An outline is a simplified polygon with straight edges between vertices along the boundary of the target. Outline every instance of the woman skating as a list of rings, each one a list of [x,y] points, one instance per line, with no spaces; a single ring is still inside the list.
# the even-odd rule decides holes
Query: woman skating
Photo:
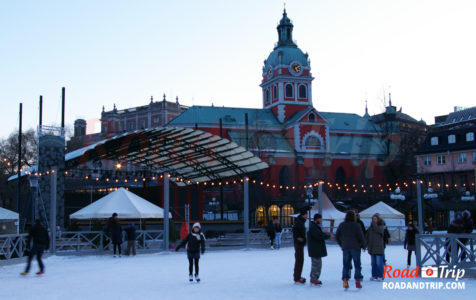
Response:
[[[201,227],[198,222],[193,225],[192,232],[188,234],[184,240],[178,245],[175,251],[177,251],[182,247],[187,246],[187,255],[189,262],[189,281],[193,281],[193,268],[195,265],[195,280],[200,283],[199,272],[199,266],[200,252],[204,255],[205,249],[205,237],[201,231]]]

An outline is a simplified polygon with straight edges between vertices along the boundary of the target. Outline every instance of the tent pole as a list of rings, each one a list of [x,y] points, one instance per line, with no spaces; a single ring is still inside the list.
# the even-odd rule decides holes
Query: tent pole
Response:
[[[169,184],[170,186],[169,178],[169,174],[165,173],[164,174],[164,204],[164,208],[163,225],[164,231],[163,235],[164,241],[164,250],[167,251],[169,250]]]

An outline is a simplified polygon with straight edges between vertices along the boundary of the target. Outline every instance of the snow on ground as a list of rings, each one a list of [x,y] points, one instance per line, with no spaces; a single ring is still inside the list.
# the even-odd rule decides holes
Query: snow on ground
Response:
[[[135,257],[114,258],[106,255],[92,256],[51,256],[45,260],[46,274],[39,276],[34,274],[38,268],[35,260],[29,275],[23,277],[18,274],[23,271],[25,264],[12,265],[0,267],[0,299],[165,299],[287,299],[315,297],[324,297],[328,299],[345,299],[350,297],[354,300],[383,298],[387,300],[398,299],[426,299],[433,296],[443,299],[450,299],[457,297],[473,298],[476,291],[476,279],[463,279],[465,290],[384,290],[382,282],[369,281],[370,273],[370,256],[366,253],[362,253],[364,281],[362,290],[357,290],[352,279],[348,292],[343,290],[341,281],[342,255],[340,248],[335,245],[328,245],[328,256],[324,258],[321,279],[324,283],[322,287],[312,287],[293,284],[292,277],[294,258],[294,248],[283,248],[279,250],[262,249],[244,250],[213,250],[206,252],[200,261],[200,272],[202,283],[188,283],[188,262],[184,251],[167,253],[140,254]],[[387,263],[395,268],[404,268],[406,264],[406,252],[401,245],[388,246],[386,253]],[[386,282],[416,281],[421,282],[441,281],[445,283],[453,280],[417,279],[387,279]],[[306,253],[303,275],[309,280],[310,260]]]

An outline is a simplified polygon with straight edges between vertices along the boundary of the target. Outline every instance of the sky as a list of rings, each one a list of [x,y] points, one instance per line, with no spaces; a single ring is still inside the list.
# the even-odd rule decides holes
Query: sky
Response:
[[[179,97],[180,104],[262,108],[261,79],[263,62],[272,50],[277,38],[276,26],[282,16],[283,1],[269,0],[221,1],[217,0],[139,1],[67,1],[35,0],[15,1],[0,0],[0,139],[18,129],[19,102],[23,103],[23,129],[36,128],[38,121],[38,101],[41,94],[44,102],[43,123],[47,125],[59,125],[61,121],[61,88],[66,86],[66,125],[71,127],[75,119],[82,118],[90,121],[99,118],[102,109],[111,110],[114,104],[120,109],[148,104],[152,95],[158,101],[166,94],[168,101]],[[286,10],[294,25],[293,36],[301,49],[309,54],[313,77],[313,105],[318,111],[358,113],[363,116],[367,100],[370,115],[382,112],[391,91],[393,105],[418,120],[433,124],[435,116],[451,113],[454,106],[471,107],[476,103],[472,88],[476,80],[476,17],[476,2],[471,0],[287,0]]]

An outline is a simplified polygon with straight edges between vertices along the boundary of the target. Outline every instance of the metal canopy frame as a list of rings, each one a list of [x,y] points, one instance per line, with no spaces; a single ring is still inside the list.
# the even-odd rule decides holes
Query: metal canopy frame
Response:
[[[166,127],[158,127],[149,129],[138,130],[113,137],[90,146],[66,158],[66,169],[72,168],[95,159],[115,161],[122,164],[126,163],[142,168],[153,168],[156,172],[171,174],[171,181],[175,181],[179,185],[193,184],[199,182],[219,180],[229,177],[242,175],[267,168],[267,164],[239,145],[227,139],[203,131],[186,128]],[[176,181],[177,177],[184,181]]]

